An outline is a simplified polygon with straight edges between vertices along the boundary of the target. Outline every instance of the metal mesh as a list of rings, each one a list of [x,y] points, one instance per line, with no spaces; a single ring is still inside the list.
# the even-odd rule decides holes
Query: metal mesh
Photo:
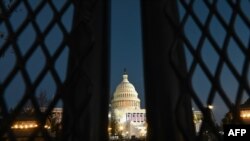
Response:
[[[73,1],[57,1],[45,0],[41,1],[21,0],[5,1],[0,1],[0,31],[1,35],[0,40],[0,67],[1,71],[0,82],[0,134],[1,140],[17,140],[20,138],[11,127],[14,122],[19,118],[25,107],[30,106],[33,110],[33,119],[37,120],[39,124],[38,128],[29,134],[29,140],[43,139],[50,140],[54,139],[56,137],[50,134],[47,129],[43,128],[46,124],[46,120],[51,116],[51,112],[53,108],[61,105],[62,91],[66,75],[69,47],[69,33],[71,28],[73,13]],[[44,92],[49,100],[44,103],[48,107],[45,112],[41,110],[40,106],[43,106],[39,97]]]
[[[31,141],[39,137],[48,140],[52,140],[53,136],[43,127],[53,108],[61,101],[67,66],[68,55],[69,35],[72,19],[73,1],[41,1],[35,2],[31,0],[15,0],[13,1],[0,1],[0,67],[1,71],[0,80],[0,137],[11,140],[16,140],[16,135],[11,128],[12,123],[16,120],[27,103],[34,109],[34,118],[38,120],[41,125],[38,129],[32,132],[29,138]],[[249,41],[250,37],[249,28],[250,25],[248,11],[250,3],[246,1],[235,0],[229,1],[207,0],[201,1],[189,0],[191,1],[180,0],[178,5],[180,10],[180,24],[176,22],[167,9],[166,12],[166,17],[172,24],[178,35],[172,47],[172,52],[179,46],[177,44],[180,40],[187,54],[188,74],[184,76],[181,69],[180,71],[172,59],[171,62],[180,79],[187,85],[195,107],[202,111],[203,117],[203,123],[199,135],[199,139],[210,138],[214,140],[221,140],[218,124],[220,121],[215,122],[216,113],[210,110],[207,105],[216,105],[224,107],[225,113],[229,111],[233,114],[231,123],[240,123],[239,111],[239,107],[250,94],[249,79],[250,75],[249,70]],[[47,92],[51,100],[46,111],[42,113],[40,105],[39,95],[46,86],[46,83],[52,89]],[[174,58],[171,53],[170,59]],[[65,66],[62,68],[57,66]]]
[[[177,42],[181,42],[186,54],[188,74],[184,75],[183,70],[179,70],[178,66],[173,62],[175,62],[173,54],[170,54],[171,62],[179,77],[188,87],[189,92],[192,97],[194,107],[202,112],[203,116],[203,120],[199,135],[199,140],[205,140],[209,138],[213,140],[221,140],[221,133],[220,135],[222,120],[228,111],[232,116],[230,123],[241,123],[242,121],[239,114],[240,112],[240,105],[245,102],[250,95],[249,78],[249,47],[250,31],[249,10],[246,8],[250,6],[250,1],[227,1],[209,0],[199,1],[191,0],[189,1],[181,0],[177,2],[180,13],[180,25],[174,19],[166,9],[166,17],[178,34],[175,41],[172,46],[172,53],[178,48]],[[214,105],[214,109],[210,109],[209,105]]]

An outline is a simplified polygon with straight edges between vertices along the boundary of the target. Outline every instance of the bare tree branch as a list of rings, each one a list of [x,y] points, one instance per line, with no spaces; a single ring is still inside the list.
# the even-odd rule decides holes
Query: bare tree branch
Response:
[[[37,98],[38,103],[40,107],[47,107],[48,105],[48,101],[47,94],[46,90],[42,90],[44,91],[41,91]]]

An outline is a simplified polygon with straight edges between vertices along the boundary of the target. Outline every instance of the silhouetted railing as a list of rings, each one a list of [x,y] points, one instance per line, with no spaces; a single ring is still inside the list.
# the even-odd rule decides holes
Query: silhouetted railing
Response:
[[[60,1],[45,0],[41,1],[23,0],[15,0],[11,1],[0,1],[0,140],[17,140],[23,138],[30,140],[40,139],[49,140],[88,140],[93,141],[108,140],[107,126],[108,122],[109,76],[109,0],[99,1],[86,0]],[[243,123],[240,114],[240,106],[250,95],[249,78],[249,42],[250,36],[249,1],[212,1],[208,0],[198,1],[193,0],[187,1],[163,0],[157,1],[141,0],[142,16],[144,67],[147,117],[148,123],[148,140],[160,141],[165,140],[179,141],[186,140],[221,140],[220,128],[220,121],[216,121],[216,109],[223,105],[226,116],[224,121],[231,123]],[[63,118],[62,123],[48,130],[47,122],[52,123],[51,112],[57,106],[63,107]],[[196,138],[193,125],[192,106],[203,113],[203,120],[201,128]],[[29,130],[27,136],[20,136],[19,132],[29,127],[16,125],[13,124],[23,118],[34,120],[38,127]],[[43,92],[47,94],[49,100],[40,99]],[[40,110],[43,103],[47,107],[45,111]],[[217,104],[214,110],[208,107]],[[36,126],[30,123],[30,128]]]
[[[171,14],[171,11],[166,10],[166,19],[170,22],[176,33],[175,39],[171,47],[171,51],[170,55],[171,63],[174,68],[176,73],[181,81],[187,85],[188,92],[192,99],[194,107],[202,112],[203,116],[203,121],[198,136],[197,140],[208,140],[209,138],[213,140],[222,140],[223,124],[231,123],[233,124],[244,123],[244,119],[241,118],[240,113],[240,105],[244,103],[250,96],[249,77],[249,53],[250,37],[249,33],[250,29],[249,12],[246,8],[246,5],[250,5],[249,1],[220,1],[216,0],[212,1],[206,0],[200,1],[190,0],[192,1],[178,0],[178,6],[180,13],[180,22],[176,21]],[[175,62],[176,60],[174,53],[180,46],[185,50],[186,58],[188,65],[188,70],[186,75],[183,71]],[[224,113],[222,117],[218,118],[220,113]],[[214,109],[208,107],[213,105]],[[179,106],[177,105],[177,111]]]

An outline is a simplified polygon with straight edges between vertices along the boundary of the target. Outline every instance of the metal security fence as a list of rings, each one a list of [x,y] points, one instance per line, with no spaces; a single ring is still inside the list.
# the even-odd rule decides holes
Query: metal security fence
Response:
[[[55,1],[32,1],[24,0],[4,1],[0,0],[0,30],[1,34],[0,43],[0,67],[1,71],[0,90],[0,106],[1,110],[0,129],[0,140],[53,140],[57,138],[55,133],[51,134],[51,130],[47,130],[45,127],[54,107],[61,105],[67,66],[70,42],[69,37],[71,26],[74,5],[72,1],[63,1],[59,2]],[[36,121],[36,125],[32,125],[33,123],[29,121],[29,125],[20,125],[20,130],[18,126],[13,124],[19,121],[21,117],[27,120]],[[40,97],[41,89],[50,89],[45,94],[50,101],[42,101],[47,105],[42,105]],[[45,106],[47,107],[45,111],[41,111],[41,106]],[[28,108],[32,109],[30,113],[24,110]],[[36,129],[29,128],[29,126],[38,126]]]
[[[94,140],[108,140],[107,131],[108,119],[107,115],[108,111],[108,99],[109,95],[108,90],[109,86],[108,37],[109,30],[108,17],[109,1],[94,1],[90,0],[86,1],[74,1],[66,0],[62,1],[44,0],[40,1],[22,0],[0,1],[0,67],[1,71],[0,82],[0,140]],[[57,107],[63,107],[63,115],[61,110]]]
[[[250,38],[249,33],[250,29],[249,10],[245,8],[250,6],[250,1],[225,1],[215,0],[211,1],[207,0],[200,1],[190,0],[192,1],[178,0],[178,6],[180,13],[180,22],[177,22],[171,15],[171,11],[165,10],[166,19],[169,21],[176,32],[176,39],[173,41],[170,55],[171,63],[178,75],[178,78],[186,85],[195,107],[202,112],[203,116],[202,124],[198,134],[197,140],[222,140],[222,124],[233,123],[235,124],[242,123],[244,119],[240,116],[240,106],[250,97],[249,76],[249,52]],[[176,63],[174,53],[176,49],[180,48],[179,43],[185,51],[188,71],[185,74]],[[224,113],[219,121],[215,119],[220,113]],[[215,109],[211,109],[210,105],[214,105]],[[176,108],[177,112],[179,107],[177,104]]]
[[[12,0],[8,1],[0,1],[0,140],[89,140],[93,141],[108,140],[107,126],[108,128],[109,71],[109,0],[99,1],[89,0],[61,1],[45,0],[41,1],[23,0]],[[156,1],[142,0],[143,47],[147,118],[148,122],[148,140],[160,141],[171,140],[175,141],[188,140],[221,140],[221,129],[216,120],[217,115],[216,108],[224,104],[224,111],[229,114],[227,123],[241,123],[240,106],[249,96],[250,92],[249,83],[249,42],[250,36],[249,23],[249,1],[194,0],[186,1],[162,0]],[[63,106],[63,122],[56,130],[48,129],[47,123],[53,119],[51,113],[57,105]],[[202,112],[203,116],[202,124],[197,137],[194,134],[191,101],[193,106]],[[14,124],[17,120],[21,120],[24,116],[31,118],[36,124],[29,126],[21,125],[22,129],[35,126],[38,128],[27,129],[28,133],[19,134],[21,130],[17,130]],[[210,105],[215,105],[215,110],[210,109]],[[45,111],[40,107],[47,106]],[[49,100],[45,99],[47,94]],[[48,91],[44,90],[49,87]]]

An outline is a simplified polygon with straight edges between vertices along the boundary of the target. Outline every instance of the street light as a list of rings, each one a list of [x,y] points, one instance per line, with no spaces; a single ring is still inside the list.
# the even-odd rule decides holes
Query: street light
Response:
[[[210,104],[207,106],[207,107],[209,111],[209,113],[213,121],[215,122],[215,120],[214,115],[212,110],[214,109],[214,106]]]
[[[124,128],[121,124],[119,127],[119,132],[120,138],[123,138],[123,132]]]
[[[123,129],[124,129],[122,125],[119,127],[120,132],[121,131],[123,131]]]
[[[214,107],[213,105],[208,105],[208,107],[211,111]]]

